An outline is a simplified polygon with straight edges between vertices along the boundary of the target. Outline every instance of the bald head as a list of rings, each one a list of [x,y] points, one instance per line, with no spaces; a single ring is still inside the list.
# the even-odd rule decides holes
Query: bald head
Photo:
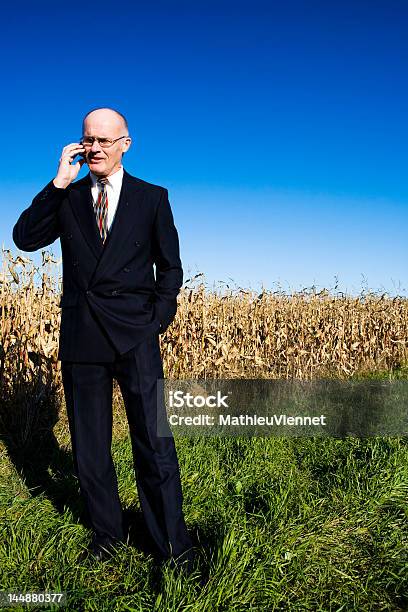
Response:
[[[121,167],[123,154],[128,150],[131,144],[127,122],[124,116],[119,112],[114,109],[106,107],[94,109],[88,112],[83,119],[83,138],[88,138],[93,144],[85,147],[85,159],[92,173],[101,177],[107,177],[116,172]]]
[[[123,114],[116,110],[108,107],[100,107],[102,108],[97,108],[90,111],[86,114],[83,120],[83,133],[85,133],[87,123],[91,122],[93,123],[97,122],[98,126],[102,124],[108,128],[119,129],[123,135],[129,135],[127,120]]]

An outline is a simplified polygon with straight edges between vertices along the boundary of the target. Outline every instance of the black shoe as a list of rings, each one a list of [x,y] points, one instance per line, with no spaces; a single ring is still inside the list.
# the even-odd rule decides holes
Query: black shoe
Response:
[[[108,559],[118,552],[118,548],[122,541],[117,539],[114,539],[108,536],[99,536],[94,533],[91,543],[89,547],[85,553],[81,555],[80,560],[83,561],[86,559],[96,560],[96,561],[100,562]]]

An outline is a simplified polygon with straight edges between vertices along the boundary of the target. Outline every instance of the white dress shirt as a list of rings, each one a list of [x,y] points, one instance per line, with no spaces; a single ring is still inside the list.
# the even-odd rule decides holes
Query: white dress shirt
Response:
[[[107,177],[108,181],[106,185],[108,204],[108,216],[107,220],[108,230],[109,231],[115,215],[118,203],[123,179],[123,166],[121,166],[119,170]],[[90,172],[90,177],[92,182],[91,193],[95,204],[97,201],[100,189],[97,184],[98,176]]]

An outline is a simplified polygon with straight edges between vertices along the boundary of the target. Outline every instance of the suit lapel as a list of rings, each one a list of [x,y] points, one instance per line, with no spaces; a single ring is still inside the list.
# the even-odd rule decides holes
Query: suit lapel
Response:
[[[86,241],[89,245],[95,256],[98,260],[103,250],[103,246],[95,216],[92,199],[90,173],[88,175],[73,185],[69,192],[69,197],[72,209],[77,221],[79,227]]]
[[[105,263],[119,257],[124,251],[124,245],[134,226],[138,221],[139,216],[138,212],[145,196],[145,192],[135,179],[124,170],[122,186],[116,212],[107,238],[104,245],[97,225],[93,205],[90,174],[72,185],[69,196],[73,212],[85,239],[98,261],[94,277],[102,275]]]

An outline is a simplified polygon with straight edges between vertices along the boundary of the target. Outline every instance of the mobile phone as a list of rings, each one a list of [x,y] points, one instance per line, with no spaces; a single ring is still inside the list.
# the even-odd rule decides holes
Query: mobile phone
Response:
[[[82,158],[86,160],[84,153],[80,153],[76,154],[76,155],[73,160],[73,163],[77,163],[75,162],[79,161],[79,158]]]

